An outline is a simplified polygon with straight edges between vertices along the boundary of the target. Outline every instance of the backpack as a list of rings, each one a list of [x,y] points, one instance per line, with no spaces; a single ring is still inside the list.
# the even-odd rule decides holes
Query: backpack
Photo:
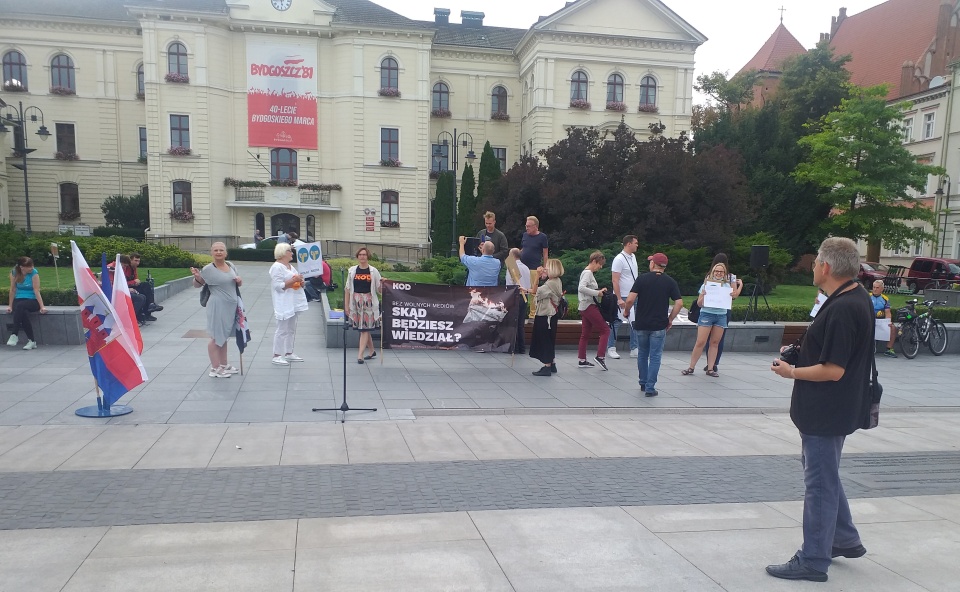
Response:
[[[608,292],[609,293],[604,293],[597,303],[599,309],[602,317],[607,324],[612,324],[619,316],[620,310],[618,305],[616,296]]]
[[[701,312],[701,308],[698,304],[696,298],[691,304],[688,310],[687,319],[692,322],[697,323]]]

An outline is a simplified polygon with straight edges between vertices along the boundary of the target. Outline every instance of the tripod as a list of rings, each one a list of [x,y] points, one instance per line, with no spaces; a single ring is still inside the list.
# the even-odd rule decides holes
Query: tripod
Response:
[[[753,290],[751,294],[743,321],[744,325],[749,319],[756,320],[758,309],[758,304],[759,298],[762,298],[767,309],[770,310],[769,304],[766,298],[763,286],[763,275],[766,269],[762,266],[757,272]],[[777,322],[774,320],[774,324]]]
[[[349,321],[345,314],[344,316],[342,330],[343,371],[343,397],[341,406],[334,408],[312,408],[312,412],[325,411],[344,412],[340,422],[345,423],[346,412],[351,411],[366,411],[375,412],[378,408],[351,408],[347,403],[347,356],[346,335]],[[345,285],[343,268],[341,268],[341,284]]]

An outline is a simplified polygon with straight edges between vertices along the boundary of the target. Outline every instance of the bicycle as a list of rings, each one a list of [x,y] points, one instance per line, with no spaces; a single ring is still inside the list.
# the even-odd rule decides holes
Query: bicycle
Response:
[[[936,356],[942,355],[947,347],[947,332],[944,323],[934,318],[933,309],[939,305],[946,305],[945,301],[928,300],[922,304],[927,307],[927,311],[917,315],[916,306],[919,300],[913,299],[906,302],[906,306],[897,310],[896,320],[899,324],[898,331],[902,353],[909,359],[915,358],[918,354],[920,345],[926,343],[932,353]]]

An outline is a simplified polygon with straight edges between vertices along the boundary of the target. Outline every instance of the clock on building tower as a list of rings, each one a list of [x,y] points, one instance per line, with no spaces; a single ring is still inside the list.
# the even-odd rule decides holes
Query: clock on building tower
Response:
[[[272,5],[276,10],[280,11],[284,11],[290,8],[292,0],[271,0]]]

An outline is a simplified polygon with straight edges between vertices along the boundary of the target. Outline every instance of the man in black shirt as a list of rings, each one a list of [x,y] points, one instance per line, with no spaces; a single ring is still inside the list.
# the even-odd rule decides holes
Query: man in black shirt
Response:
[[[493,243],[494,247],[493,256],[500,261],[501,265],[505,262],[506,258],[509,253],[509,248],[507,239],[503,232],[496,228],[496,218],[493,212],[487,211],[484,215],[484,222],[485,228],[479,232],[476,236],[480,239],[481,243],[489,241]],[[467,253],[472,256],[475,253]]]
[[[638,342],[638,370],[640,387],[647,397],[657,396],[656,384],[660,367],[666,332],[672,325],[683,304],[678,285],[674,279],[664,273],[668,262],[667,256],[661,252],[648,257],[650,271],[638,277],[623,305],[623,310],[627,312],[636,301],[635,319],[633,325],[637,332]],[[673,308],[669,309],[669,300],[674,300]],[[629,311],[623,316],[629,316]]]
[[[783,377],[794,380],[790,414],[801,435],[805,490],[803,518],[803,546],[786,564],[767,566],[766,571],[773,577],[823,582],[827,580],[827,571],[833,557],[858,558],[866,553],[854,524],[839,476],[839,464],[845,437],[858,429],[863,421],[874,352],[874,331],[873,308],[868,294],[856,281],[859,270],[859,257],[856,244],[848,238],[827,238],[821,245],[813,267],[814,283],[829,296],[803,337],[796,368],[781,360],[774,360],[770,370]]]

